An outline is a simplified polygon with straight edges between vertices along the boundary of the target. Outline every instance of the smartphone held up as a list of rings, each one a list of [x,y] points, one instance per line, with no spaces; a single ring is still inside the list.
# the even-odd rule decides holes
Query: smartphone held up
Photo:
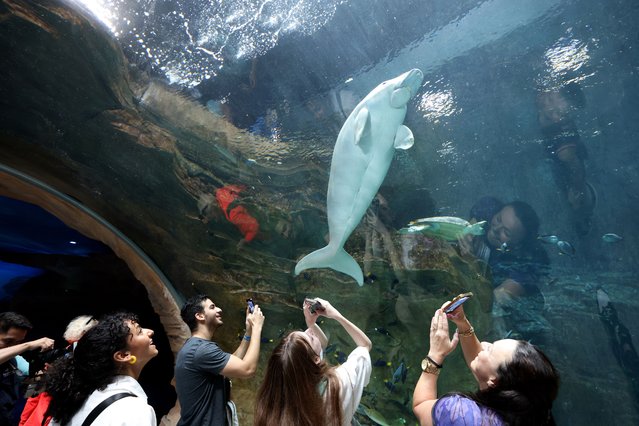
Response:
[[[443,312],[447,314],[452,312],[456,309],[463,304],[473,296],[473,292],[467,292],[469,293],[464,293],[460,294],[453,299],[450,303],[442,308]]]
[[[308,305],[309,305],[309,309],[312,314],[318,313],[316,312],[318,311],[322,311],[325,309],[319,301],[315,299],[306,298],[304,303]]]

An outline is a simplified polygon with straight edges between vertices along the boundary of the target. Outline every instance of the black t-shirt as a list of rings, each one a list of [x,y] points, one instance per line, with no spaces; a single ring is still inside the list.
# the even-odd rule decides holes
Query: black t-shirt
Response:
[[[229,397],[228,380],[220,374],[230,359],[231,354],[222,351],[215,342],[191,336],[177,355],[175,370],[176,389],[181,408],[181,416],[178,426],[219,426],[226,425],[226,404]]]

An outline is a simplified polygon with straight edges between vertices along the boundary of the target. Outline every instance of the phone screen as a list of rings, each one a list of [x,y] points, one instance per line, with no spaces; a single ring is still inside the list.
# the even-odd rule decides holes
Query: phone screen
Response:
[[[250,313],[253,313],[254,308],[254,304],[252,299],[247,299],[247,303],[248,307]]]
[[[456,309],[458,307],[464,303],[471,297],[467,296],[466,296],[454,301],[447,307],[444,310],[445,313],[450,313]]]

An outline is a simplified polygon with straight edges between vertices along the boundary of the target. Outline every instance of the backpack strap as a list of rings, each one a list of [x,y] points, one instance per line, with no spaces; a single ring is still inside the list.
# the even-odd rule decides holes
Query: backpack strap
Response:
[[[112,395],[104,400],[93,409],[86,418],[82,424],[82,426],[90,426],[101,413],[110,405],[120,399],[127,397],[136,397],[136,395],[132,393],[128,392],[123,392]]]

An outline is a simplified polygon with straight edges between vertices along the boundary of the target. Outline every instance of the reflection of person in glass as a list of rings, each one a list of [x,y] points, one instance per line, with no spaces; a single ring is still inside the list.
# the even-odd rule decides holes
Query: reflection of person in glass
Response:
[[[549,359],[534,345],[522,340],[504,339],[491,343],[479,341],[461,306],[448,315],[439,308],[435,313],[430,324],[430,346],[428,354],[422,363],[422,373],[413,393],[413,410],[421,425],[503,425],[555,425],[551,409],[558,392],[559,384],[558,374]],[[473,393],[452,393],[437,399],[437,379],[444,366],[445,359],[456,347],[460,342],[464,358],[478,384],[479,390]],[[458,329],[450,340],[448,320],[454,322]]]
[[[472,208],[470,214],[472,222],[487,221],[485,234],[481,236],[467,235],[459,239],[459,245],[462,256],[473,256],[486,264],[492,277],[494,302],[493,307],[493,330],[495,337],[525,335],[527,339],[533,338],[538,345],[547,327],[546,322],[540,314],[545,303],[539,288],[539,282],[547,273],[549,262],[547,254],[537,239],[540,223],[537,214],[529,204],[521,201],[515,201],[505,204],[493,197],[483,197]]]
[[[505,204],[493,197],[484,197],[477,202],[470,211],[471,222],[487,221],[486,231],[483,236],[466,235],[459,240],[460,248],[463,255],[472,255],[485,262],[491,269],[493,280],[495,302],[502,304],[513,298],[524,296],[532,296],[539,293],[537,283],[549,262],[547,254],[537,239],[538,230],[540,225],[538,216],[530,205],[521,201],[515,201]]]
[[[592,213],[596,203],[596,193],[593,186],[586,181],[584,161],[587,157],[587,151],[581,139],[572,115],[576,109],[585,107],[585,99],[580,87],[577,83],[571,83],[559,89],[540,92],[537,97],[538,119],[539,125],[544,138],[546,154],[552,161],[553,173],[557,184],[562,191],[573,212],[576,230],[581,236],[586,234],[590,231]]]

